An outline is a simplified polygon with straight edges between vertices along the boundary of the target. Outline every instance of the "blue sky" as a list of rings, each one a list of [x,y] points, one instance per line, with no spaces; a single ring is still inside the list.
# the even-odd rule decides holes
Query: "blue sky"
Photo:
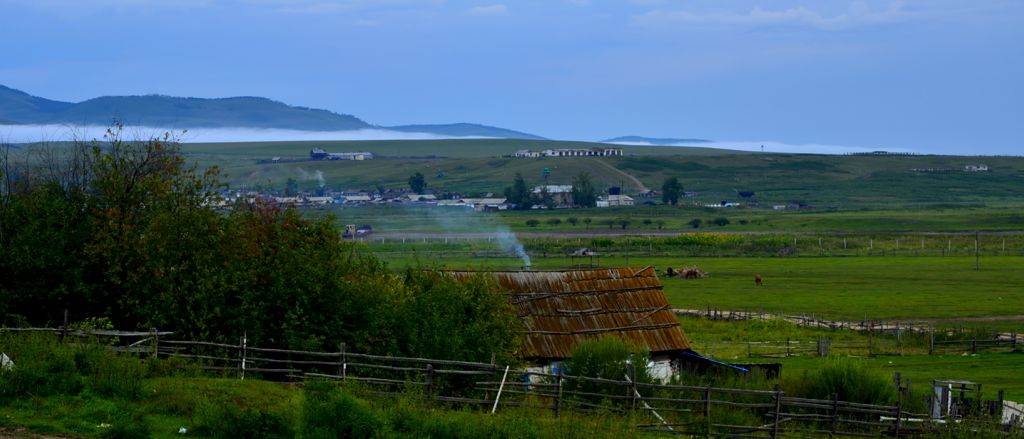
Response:
[[[102,95],[157,94],[204,97],[255,95],[300,105],[353,114],[373,124],[476,122],[525,131],[552,138],[590,140],[630,134],[658,137],[694,137],[728,141],[837,145],[877,149],[974,154],[1023,154],[1024,125],[1024,0],[789,1],[717,0],[527,0],[523,1],[395,0],[0,0],[0,84],[52,99],[78,101]]]

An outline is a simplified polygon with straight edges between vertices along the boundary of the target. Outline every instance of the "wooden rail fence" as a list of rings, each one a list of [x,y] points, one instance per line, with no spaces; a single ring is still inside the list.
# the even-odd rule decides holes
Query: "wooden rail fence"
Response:
[[[829,400],[787,396],[776,384],[775,390],[760,390],[662,384],[638,382],[631,366],[621,380],[568,375],[562,370],[552,373],[517,370],[491,363],[373,355],[350,352],[342,342],[334,353],[255,347],[243,335],[237,344],[167,339],[169,332],[69,331],[42,328],[20,329],[2,328],[3,331],[49,331],[58,335],[139,339],[133,343],[108,347],[117,352],[186,360],[184,366],[244,379],[296,380],[323,379],[357,383],[366,391],[382,395],[416,393],[435,403],[481,406],[488,410],[498,410],[504,407],[529,407],[549,411],[555,418],[566,412],[591,413],[636,413],[640,415],[636,428],[645,432],[702,437],[723,437],[746,438],[822,435],[851,437],[910,436],[924,431],[946,429],[945,419],[932,419],[929,414],[910,413],[903,406],[906,388],[902,386],[896,405],[863,404],[839,400],[835,393]]]

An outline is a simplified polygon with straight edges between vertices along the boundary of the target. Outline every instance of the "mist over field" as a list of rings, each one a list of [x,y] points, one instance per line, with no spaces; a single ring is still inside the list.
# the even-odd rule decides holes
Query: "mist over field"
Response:
[[[484,138],[479,136],[448,136],[436,134],[398,131],[383,129],[369,129],[334,131],[314,131],[262,128],[205,128],[189,129],[130,126],[125,128],[125,137],[144,139],[163,136],[165,132],[177,137],[184,143],[258,142],[265,141],[364,141],[387,140],[422,140]],[[108,127],[101,126],[39,125],[0,125],[0,143],[24,143],[103,139]],[[773,141],[711,141],[698,143],[681,143],[661,146],[687,147],[691,146],[746,151],[761,151],[762,144],[765,152],[782,153],[842,154],[874,151],[874,149],[854,146],[818,144],[790,144]],[[614,142],[621,145],[656,146],[646,142]],[[898,148],[885,149],[891,152],[925,152]],[[523,140],[523,148],[529,148],[530,140]]]
[[[368,129],[337,131],[313,131],[261,128],[204,128],[190,129],[131,126],[125,128],[125,137],[145,139],[162,136],[166,133],[170,133],[184,143],[258,142],[263,141],[361,141],[384,140],[423,140],[453,138],[480,138],[469,136],[445,136],[427,133],[404,132],[382,129]],[[102,139],[108,127],[101,126],[35,125],[0,125],[0,142],[13,143],[51,142],[62,141]]]

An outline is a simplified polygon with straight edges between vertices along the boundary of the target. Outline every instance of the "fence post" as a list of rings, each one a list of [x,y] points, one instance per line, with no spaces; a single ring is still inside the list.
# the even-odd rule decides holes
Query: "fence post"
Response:
[[[933,355],[935,346],[935,340],[934,327],[930,329],[929,334],[929,348],[928,355]]]
[[[151,334],[153,342],[152,345],[153,352],[152,353],[152,358],[156,359],[158,357],[159,341],[159,337],[158,332],[156,328],[151,328]]]
[[[246,335],[244,332],[243,335],[240,339],[239,352],[239,379],[243,381],[245,376],[246,358]]]
[[[832,419],[831,434],[833,438],[837,435],[839,418],[838,411],[838,393],[833,393],[832,396],[833,401],[832,414]]]
[[[1017,345],[1017,334],[1014,330],[1014,332],[1011,332],[1011,350],[1012,350],[1016,351]]]
[[[433,393],[434,381],[434,367],[430,364],[426,364],[426,398],[431,399]]]
[[[556,384],[557,392],[553,406],[553,414],[556,419],[559,419],[560,402],[561,404],[563,385],[563,371],[560,366],[557,371]]]
[[[711,407],[711,386],[709,385],[704,392],[704,410],[705,422],[707,426],[705,437],[710,437],[712,428],[711,423],[710,417]]]
[[[897,403],[895,411],[896,412],[895,431],[895,437],[899,438],[900,434],[900,430],[902,413],[902,399],[903,401],[902,389],[897,389]]]
[[[348,364],[345,361],[345,343],[338,343],[338,377],[341,377],[341,381],[345,381],[345,369],[348,368]]]
[[[771,437],[774,438],[778,437],[781,411],[781,398],[783,393],[780,389],[780,386],[777,382],[774,386],[775,395],[774,393],[775,405],[773,423],[771,434]]]
[[[971,354],[975,354],[977,351],[977,341],[976,336],[972,336],[971,345]]]
[[[630,409],[634,411],[636,410],[636,395],[638,394],[637,390],[636,381],[636,373],[634,365],[631,363],[627,363],[627,375],[629,378],[629,383],[627,386],[628,397],[630,397]]]
[[[68,310],[66,309],[64,310],[63,319],[63,324],[61,328],[61,332],[60,339],[63,343],[63,341],[67,335],[68,331]]]
[[[787,358],[791,356],[791,350],[790,339],[791,338],[787,337],[786,346],[786,356]]]

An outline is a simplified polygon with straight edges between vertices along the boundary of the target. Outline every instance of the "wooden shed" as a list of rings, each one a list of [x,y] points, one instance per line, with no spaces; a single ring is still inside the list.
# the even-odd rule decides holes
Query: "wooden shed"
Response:
[[[510,293],[510,299],[525,327],[524,341],[521,357],[541,364],[566,359],[580,342],[601,337],[606,334],[613,334],[631,343],[648,348],[653,363],[664,363],[665,367],[677,368],[671,364],[672,360],[680,358],[682,352],[690,350],[690,345],[677,317],[673,312],[654,268],[608,268],[559,271],[501,271],[486,273]],[[480,274],[479,272],[458,271],[449,273],[457,279],[462,279]]]

